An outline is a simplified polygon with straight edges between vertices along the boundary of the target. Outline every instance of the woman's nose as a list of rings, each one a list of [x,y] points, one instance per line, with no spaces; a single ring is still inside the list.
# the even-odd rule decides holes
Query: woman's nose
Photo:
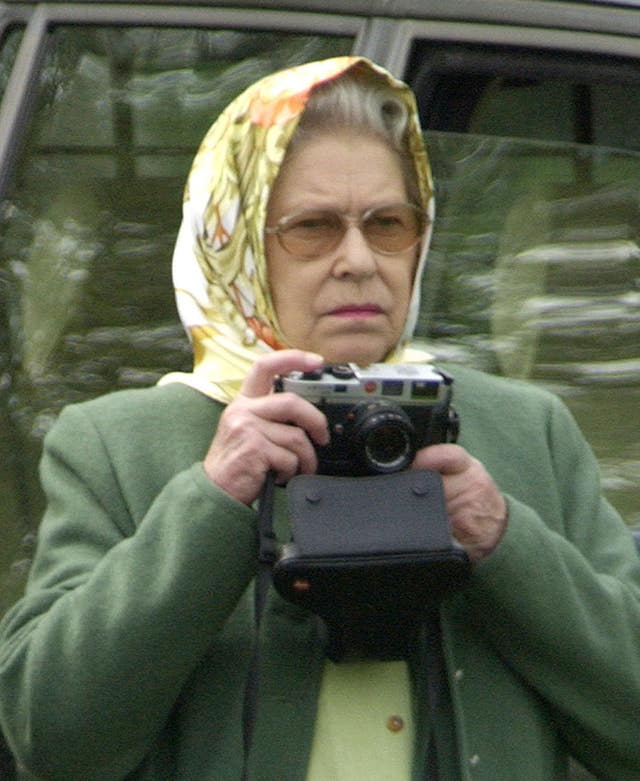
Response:
[[[375,273],[377,269],[377,263],[374,251],[370,248],[360,227],[353,223],[348,225],[341,241],[336,251],[337,257],[334,267],[334,274],[338,276],[369,276]]]

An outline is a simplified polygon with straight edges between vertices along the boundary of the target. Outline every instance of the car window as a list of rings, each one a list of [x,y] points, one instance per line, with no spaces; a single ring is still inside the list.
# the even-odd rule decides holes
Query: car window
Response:
[[[0,208],[1,362],[0,476],[2,545],[0,552],[0,577],[9,572],[10,584],[0,587],[0,614],[21,587],[33,530],[41,511],[36,465],[42,438],[63,405],[117,388],[152,384],[165,372],[190,367],[190,352],[174,306],[171,279],[171,255],[181,216],[182,192],[192,158],[203,135],[222,108],[245,87],[275,69],[351,51],[352,38],[227,29],[171,29],[74,26],[55,27],[40,76],[35,109],[9,195]]]
[[[640,439],[635,421],[640,404],[640,128],[640,73],[634,60],[574,52],[422,41],[415,45],[406,75],[417,94],[436,182],[437,212],[431,255],[423,290],[420,330],[435,353],[497,373],[547,385],[563,396],[594,448],[601,465],[606,494],[630,525],[640,525]]]
[[[11,67],[15,59],[23,31],[22,27],[11,27],[3,31],[0,26],[0,102],[5,92],[11,70]]]
[[[561,51],[532,50],[524,47],[505,47],[434,43],[422,42],[414,47],[407,77],[417,93],[424,127],[437,130],[611,146],[623,149],[640,149],[640,72],[636,61],[627,58]]]

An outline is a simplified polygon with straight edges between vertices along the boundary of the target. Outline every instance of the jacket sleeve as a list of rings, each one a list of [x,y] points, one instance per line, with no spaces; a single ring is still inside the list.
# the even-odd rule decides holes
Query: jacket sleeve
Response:
[[[52,781],[91,781],[124,779],[140,764],[164,726],[184,684],[239,601],[256,569],[256,533],[254,512],[233,500],[208,481],[199,462],[174,475],[158,493],[142,519],[134,524],[101,435],[80,406],[66,410],[46,439],[41,471],[48,507],[41,529],[36,558],[25,597],[5,616],[0,633],[0,717],[10,745],[21,766]]]
[[[466,596],[476,622],[503,660],[547,702],[571,753],[601,778],[613,781],[638,781],[640,774],[640,563],[630,531],[601,495],[599,474],[596,460],[564,405],[555,399],[548,403],[546,432],[550,466],[528,474],[526,479],[551,497],[546,506],[558,505],[557,517],[545,517],[530,504],[508,496],[510,516],[507,533],[497,550],[479,566]]]

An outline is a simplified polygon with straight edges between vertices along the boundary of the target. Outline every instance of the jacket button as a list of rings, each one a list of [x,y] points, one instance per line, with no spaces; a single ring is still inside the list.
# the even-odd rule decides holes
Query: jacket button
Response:
[[[393,715],[388,718],[386,722],[386,726],[388,730],[394,733],[400,732],[404,726],[404,722],[401,716]]]
[[[463,680],[464,676],[464,670],[460,668],[455,670],[454,675],[454,680],[459,683]]]
[[[471,767],[476,767],[478,766],[480,762],[480,758],[478,754],[473,754],[469,759],[469,763]]]

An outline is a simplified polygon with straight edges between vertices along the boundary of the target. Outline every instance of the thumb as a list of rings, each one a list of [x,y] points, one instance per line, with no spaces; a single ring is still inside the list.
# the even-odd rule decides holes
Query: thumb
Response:
[[[417,453],[413,464],[413,468],[424,469],[436,471],[443,475],[458,474],[464,472],[470,465],[471,461],[471,457],[464,448],[455,444],[437,444],[423,448]]]

